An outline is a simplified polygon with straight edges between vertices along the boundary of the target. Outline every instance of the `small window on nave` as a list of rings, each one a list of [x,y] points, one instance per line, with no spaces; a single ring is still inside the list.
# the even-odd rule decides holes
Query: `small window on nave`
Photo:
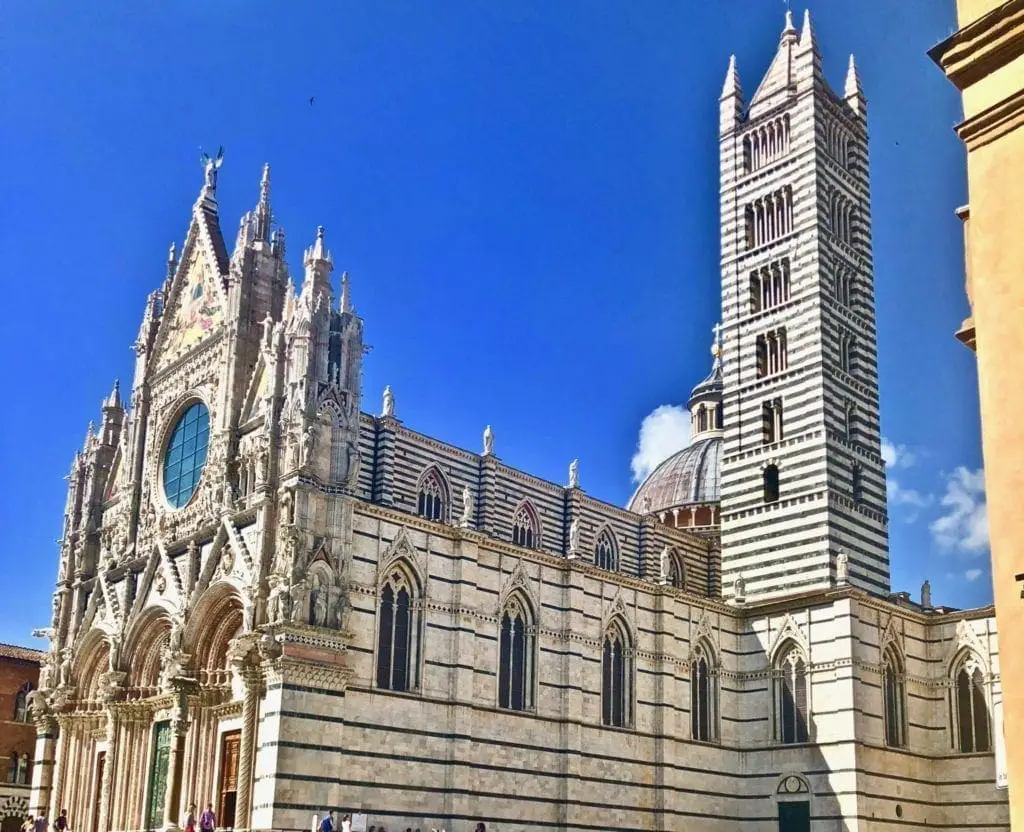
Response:
[[[808,680],[805,660],[797,648],[793,647],[783,658],[775,673],[776,727],[776,737],[781,744],[796,744],[808,742]]]
[[[597,567],[610,571],[617,571],[618,567],[618,556],[617,547],[614,538],[607,528],[602,530],[598,537],[597,543],[595,549],[595,555],[594,562]]]
[[[394,567],[380,591],[378,612],[379,622],[376,679],[378,688],[396,691],[408,691],[417,689],[419,681],[418,675],[420,644],[420,608],[419,597],[415,584],[403,568]]]
[[[907,742],[906,697],[903,666],[895,651],[890,648],[885,653],[883,663],[882,685],[883,699],[883,711],[886,745],[893,747],[905,747]]]
[[[974,659],[970,658],[961,664],[954,676],[955,747],[962,753],[979,753],[991,751],[991,730],[984,675]]]
[[[443,522],[447,514],[447,490],[441,478],[436,469],[430,468],[421,478],[418,489],[417,514],[427,519]]]
[[[534,706],[534,675],[535,629],[528,605],[515,593],[505,604],[500,623],[499,644],[498,699],[499,707],[520,711],[531,710]]]
[[[711,742],[717,739],[717,692],[716,677],[710,649],[702,644],[695,649],[693,659],[690,666],[690,684],[691,736],[695,741]]]
[[[604,725],[615,727],[630,727],[632,719],[632,651],[627,629],[621,621],[615,620],[606,632],[603,643],[602,670],[602,721]]]
[[[14,714],[14,721],[24,723],[29,722],[28,695],[32,689],[31,683],[26,683],[17,693],[15,697]]]
[[[524,503],[517,511],[513,519],[512,534],[512,544],[530,548],[539,548],[539,524],[532,506],[528,503]]]

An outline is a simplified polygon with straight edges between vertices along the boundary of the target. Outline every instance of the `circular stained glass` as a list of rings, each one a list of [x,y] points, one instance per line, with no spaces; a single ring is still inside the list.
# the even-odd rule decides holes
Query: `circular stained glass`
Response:
[[[174,427],[165,454],[163,466],[163,478],[165,497],[172,507],[181,508],[188,504],[198,485],[207,457],[209,434],[209,415],[207,407],[200,401],[188,407]]]

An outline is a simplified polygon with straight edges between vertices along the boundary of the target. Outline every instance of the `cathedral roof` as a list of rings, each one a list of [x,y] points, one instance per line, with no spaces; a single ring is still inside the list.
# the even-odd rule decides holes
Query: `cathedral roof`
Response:
[[[639,487],[629,502],[628,509],[638,513],[654,513],[688,505],[718,502],[720,498],[720,474],[723,451],[723,437],[718,433],[698,439],[660,464]]]

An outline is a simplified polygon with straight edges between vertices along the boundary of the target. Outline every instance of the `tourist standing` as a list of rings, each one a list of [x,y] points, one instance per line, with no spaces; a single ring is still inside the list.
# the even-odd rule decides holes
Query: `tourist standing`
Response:
[[[212,807],[212,803],[208,803],[207,807],[202,813],[199,820],[200,832],[212,832],[216,827],[216,816]]]
[[[333,809],[328,811],[328,812],[323,819],[319,827],[319,832],[334,832],[334,828]]]
[[[185,819],[185,832],[196,832],[196,814],[195,816],[196,806],[194,803],[190,803]]]
[[[59,814],[58,818],[54,821],[53,827],[56,832],[67,832],[68,824],[67,809],[62,809]]]
[[[33,828],[35,832],[47,832],[47,822],[45,816],[39,814],[35,819]]]
[[[351,832],[351,818],[349,814],[345,814],[342,820],[341,827],[341,832]]]

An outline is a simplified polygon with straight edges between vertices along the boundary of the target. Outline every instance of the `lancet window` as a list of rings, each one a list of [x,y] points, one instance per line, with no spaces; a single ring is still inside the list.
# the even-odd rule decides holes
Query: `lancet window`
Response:
[[[377,688],[398,691],[410,691],[419,687],[419,669],[421,600],[417,585],[405,568],[400,565],[392,568],[380,591],[379,600],[379,622],[377,660]]]
[[[783,744],[792,744],[808,742],[808,683],[806,663],[802,653],[796,646],[792,646],[789,650],[783,653],[775,671],[776,733],[778,741]]]
[[[746,248],[751,249],[767,244],[791,232],[793,228],[793,204],[792,187],[786,186],[756,199],[745,208],[745,224]]]
[[[904,747],[907,742],[907,733],[905,679],[902,661],[894,648],[890,647],[884,651],[883,662],[882,683],[885,737],[886,745],[893,747]]]
[[[790,299],[790,262],[788,257],[751,271],[749,279],[750,290],[749,295],[750,313],[756,313],[777,307]]]
[[[955,715],[954,734],[954,746],[962,753],[973,753],[988,752],[992,751],[990,720],[986,692],[986,685],[983,672],[974,656],[969,656],[957,666],[953,676],[953,711]]]
[[[685,577],[685,568],[682,556],[675,550],[669,552],[668,561],[666,565],[667,571],[666,579],[669,585],[680,590],[685,589],[686,580]]]
[[[763,480],[763,498],[765,503],[773,503],[778,501],[780,496],[779,473],[778,467],[774,464],[770,464],[764,467],[762,478]]]
[[[853,501],[858,504],[862,502],[864,498],[863,479],[863,473],[862,466],[858,463],[853,463],[851,470],[851,492]]]
[[[605,528],[599,534],[595,548],[595,564],[600,568],[615,572],[618,568],[618,552],[616,542],[612,534],[609,529]]]
[[[605,633],[603,644],[602,671],[602,721],[604,725],[616,727],[629,727],[632,719],[632,682],[633,674],[632,665],[633,659],[631,643],[627,629],[622,621],[615,619]]]
[[[853,244],[853,229],[855,213],[852,203],[847,197],[836,191],[832,191],[829,203],[830,222],[833,235],[838,239],[848,244]]]
[[[785,327],[780,327],[757,336],[755,352],[756,356],[756,377],[761,378],[784,371],[788,366],[787,340]]]
[[[750,131],[743,139],[743,149],[744,171],[750,173],[780,158],[790,151],[790,116],[785,114]]]
[[[855,343],[855,339],[849,332],[840,332],[838,339],[839,365],[842,371],[852,375],[854,371]]]
[[[498,707],[521,711],[530,710],[534,707],[536,626],[529,606],[518,593],[513,593],[505,604],[500,621],[499,647],[498,694]]]
[[[539,525],[536,513],[530,503],[526,502],[519,507],[514,515],[512,527],[512,540],[513,544],[529,548],[539,548],[540,542]]]
[[[762,435],[764,444],[770,444],[782,441],[784,437],[783,432],[783,406],[781,398],[775,398],[762,403]]]
[[[32,687],[30,683],[26,683],[15,695],[14,710],[14,721],[22,723],[26,723],[29,719],[28,700],[28,695],[31,691]]]
[[[847,308],[852,308],[853,278],[853,273],[845,268],[840,268],[836,270],[834,278],[834,290],[835,300],[843,306]]]
[[[717,738],[717,690],[715,666],[711,649],[702,643],[696,647],[690,664],[691,714],[691,735],[694,740],[710,742]]]
[[[448,502],[448,492],[443,479],[435,467],[431,467],[421,477],[418,487],[418,493],[417,514],[430,520],[443,522],[447,518]]]

